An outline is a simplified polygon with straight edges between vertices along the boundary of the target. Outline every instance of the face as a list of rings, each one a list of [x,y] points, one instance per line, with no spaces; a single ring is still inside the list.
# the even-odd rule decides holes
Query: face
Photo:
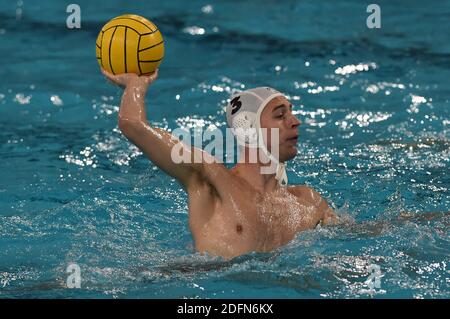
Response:
[[[267,139],[265,142],[269,151],[272,149],[271,141],[270,128],[278,128],[279,132],[279,161],[284,162],[293,159],[297,153],[298,127],[301,123],[296,116],[292,114],[292,104],[283,96],[276,97],[270,101],[261,114],[260,122],[262,128],[267,128]]]

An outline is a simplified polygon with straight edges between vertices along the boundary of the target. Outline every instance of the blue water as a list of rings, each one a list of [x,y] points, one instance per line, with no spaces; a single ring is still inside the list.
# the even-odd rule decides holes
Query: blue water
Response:
[[[60,1],[1,1],[0,13],[0,297],[45,298],[226,298],[449,298],[450,146],[450,36],[449,31],[450,1],[380,1],[382,25],[378,30],[366,28],[366,7],[372,1],[187,1],[80,1],[82,23],[80,31],[65,28],[66,6]],[[166,55],[160,69],[160,77],[150,89],[147,100],[147,114],[152,124],[169,129],[197,126],[225,129],[224,102],[234,90],[264,85],[272,86],[289,95],[303,124],[300,128],[299,153],[287,169],[291,184],[307,184],[319,191],[345,220],[341,226],[304,232],[288,245],[268,254],[249,254],[228,262],[195,253],[188,225],[187,198],[179,185],[152,164],[117,131],[117,118],[120,90],[108,84],[100,73],[95,56],[95,39],[103,23],[122,13],[135,13],[148,17],[159,26],[165,39]],[[66,267],[75,262],[81,269],[81,289],[68,289]],[[379,288],[369,291],[367,282],[374,263],[382,275]]]

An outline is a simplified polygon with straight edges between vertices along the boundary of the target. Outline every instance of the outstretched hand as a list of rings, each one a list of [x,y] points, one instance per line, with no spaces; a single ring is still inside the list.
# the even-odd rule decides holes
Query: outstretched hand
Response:
[[[101,67],[101,71],[103,74],[110,82],[123,88],[127,87],[129,85],[140,86],[146,88],[156,80],[158,76],[158,68],[151,74],[147,76],[139,76],[133,73],[127,73],[115,75],[108,72]]]

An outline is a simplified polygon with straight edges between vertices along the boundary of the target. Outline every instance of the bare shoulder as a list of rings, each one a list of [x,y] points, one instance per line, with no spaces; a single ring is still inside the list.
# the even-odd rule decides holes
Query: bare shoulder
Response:
[[[288,186],[287,190],[292,194],[303,200],[314,203],[318,203],[323,199],[321,195],[311,187],[304,185],[291,185],[293,186]]]
[[[295,196],[302,200],[310,203],[316,207],[319,211],[322,216],[322,220],[321,221],[323,225],[332,224],[336,223],[338,221],[338,217],[331,208],[321,194],[312,188],[308,186],[304,185],[294,185],[288,187],[288,191]]]

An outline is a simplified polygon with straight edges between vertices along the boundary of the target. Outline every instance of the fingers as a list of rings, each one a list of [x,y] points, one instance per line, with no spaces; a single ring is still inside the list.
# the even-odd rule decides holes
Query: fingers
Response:
[[[145,76],[146,83],[150,84],[155,81],[158,77],[158,73],[159,69],[156,69],[153,73],[147,76]]]
[[[107,78],[107,80],[114,84],[117,84],[117,82],[112,74],[111,74],[102,68],[101,67],[101,71],[103,75]]]
[[[101,69],[102,74],[106,77],[109,82],[120,87],[123,87],[124,85],[124,74],[115,75],[108,72],[102,68]]]
[[[116,85],[118,85],[122,87],[126,86],[129,82],[135,79],[140,79],[142,83],[144,83],[148,85],[155,81],[158,77],[158,69],[157,69],[151,74],[147,76],[139,76],[139,78],[136,74],[132,73],[128,73],[115,75],[110,73],[104,69],[102,68],[101,67],[101,71],[108,81]]]
[[[154,81],[158,78],[158,69],[156,69],[155,72],[152,73],[148,78],[148,79],[150,83]]]
[[[101,67],[101,71],[103,75],[109,79],[111,79],[112,75],[102,68]]]
[[[157,78],[159,73],[159,69],[158,68],[152,73],[151,78],[152,76],[155,80]]]

